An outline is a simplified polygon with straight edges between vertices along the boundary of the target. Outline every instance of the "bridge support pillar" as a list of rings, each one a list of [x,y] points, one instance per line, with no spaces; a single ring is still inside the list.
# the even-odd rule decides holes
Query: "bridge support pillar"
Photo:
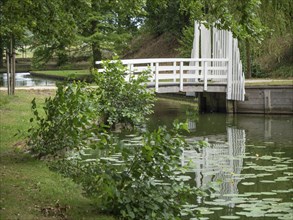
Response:
[[[235,111],[235,105],[234,101],[228,100],[226,98],[226,93],[215,93],[205,92],[203,93],[199,93],[198,100],[199,107],[199,111],[202,113],[210,113],[214,112],[225,113],[234,113]]]
[[[236,113],[236,102],[238,101],[230,100],[226,100],[226,113],[228,113],[232,114]]]

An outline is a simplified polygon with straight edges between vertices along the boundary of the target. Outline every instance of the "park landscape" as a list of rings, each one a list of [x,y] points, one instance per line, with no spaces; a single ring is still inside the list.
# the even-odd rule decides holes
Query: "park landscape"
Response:
[[[293,55],[292,16],[293,5],[291,1],[266,1],[250,0],[238,2],[226,0],[201,0],[187,1],[179,0],[159,1],[155,0],[137,1],[59,0],[45,1],[41,0],[33,1],[5,0],[0,3],[0,70],[5,74],[8,67],[16,72],[30,72],[42,78],[52,78],[59,81],[52,87],[16,87],[11,93],[3,86],[0,92],[1,134],[0,177],[0,219],[233,219],[292,219],[293,206],[292,199],[293,192],[292,115],[235,115],[211,113],[198,114],[198,100],[193,97],[155,95],[146,85],[152,72],[147,69],[125,81],[124,76],[127,69],[119,59],[152,58],[189,58],[191,54],[195,20],[208,27],[216,24],[218,28],[231,31],[238,40],[245,79],[252,79],[248,84],[266,86],[292,86]],[[98,72],[96,61],[105,60],[101,63],[105,72]]]

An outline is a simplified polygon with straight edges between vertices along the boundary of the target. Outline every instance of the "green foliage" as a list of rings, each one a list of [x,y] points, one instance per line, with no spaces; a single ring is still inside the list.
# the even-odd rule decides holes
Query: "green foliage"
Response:
[[[292,79],[293,77],[293,65],[291,64],[292,65],[288,64],[290,65],[284,65],[269,73],[266,74],[271,78],[287,78]]]
[[[97,126],[100,114],[97,110],[97,104],[95,100],[98,100],[98,97],[91,93],[86,84],[81,82],[75,83],[69,84],[60,84],[54,98],[46,98],[44,108],[45,116],[41,116],[36,105],[35,98],[32,102],[32,109],[37,125],[29,130],[30,134],[29,146],[31,147],[32,153],[37,155],[39,157],[47,155],[64,155],[66,150],[80,148],[88,144],[88,138],[97,135],[99,130]],[[34,118],[30,120],[33,122]]]
[[[93,71],[94,79],[97,86],[95,93],[100,96],[101,114],[103,115],[105,123],[112,125],[120,123],[140,124],[146,120],[145,116],[153,113],[153,106],[154,98],[153,91],[147,90],[146,86],[149,76],[149,71],[142,72],[141,74],[135,75],[134,73],[130,73],[129,79],[128,83],[125,79],[125,73],[127,70],[120,61],[116,60],[112,61],[107,61],[103,62],[104,72]]]
[[[185,27],[182,34],[182,37],[179,42],[180,46],[178,49],[182,57],[190,58],[191,52],[193,46],[194,34],[194,26],[187,26],[189,27]]]
[[[190,15],[190,18],[210,25],[216,22],[219,29],[227,29],[232,31],[235,37],[240,38],[241,52],[242,60],[248,62],[243,62],[245,71],[250,68],[246,65],[251,65],[252,73],[253,76],[262,77],[268,76],[266,72],[271,71],[277,68],[281,65],[288,64],[292,61],[292,23],[292,15],[293,3],[289,0],[280,1],[272,0],[273,1],[261,0],[236,1],[228,0],[194,0],[190,1],[185,0],[181,0],[180,10]],[[193,28],[190,24],[183,32],[183,36],[180,41],[181,46],[179,50],[183,56],[190,54],[192,46],[191,41],[192,41],[191,30]],[[274,14],[274,19],[271,18]],[[245,50],[248,50],[247,55]]]
[[[112,62],[108,61],[104,63],[105,72],[101,73],[95,72],[96,88],[90,88],[86,83],[76,82],[69,84],[59,85],[55,97],[46,99],[44,107],[45,112],[43,117],[38,111],[35,100],[32,101],[32,107],[35,118],[36,125],[30,129],[29,144],[32,153],[39,157],[46,156],[53,156],[52,168],[79,183],[87,194],[94,202],[99,210],[117,215],[122,219],[182,219],[184,215],[195,214],[190,208],[189,202],[197,195],[205,195],[202,191],[188,184],[189,177],[185,175],[186,169],[181,166],[181,158],[183,150],[188,145],[184,138],[178,133],[182,130],[187,130],[187,124],[174,124],[172,131],[168,131],[163,127],[151,132],[145,132],[141,138],[141,142],[130,147],[125,146],[106,132],[102,120],[111,125],[121,122],[136,124],[143,122],[146,115],[152,112],[154,98],[152,92],[147,90],[146,83],[148,71],[138,76],[132,75],[127,83],[124,78],[125,69],[119,61]]]
[[[104,63],[105,69],[104,73],[95,73],[95,81],[98,85],[94,88],[90,88],[88,84],[81,82],[66,83],[58,85],[58,89],[55,97],[46,99],[44,108],[45,112],[45,116],[41,116],[37,108],[35,100],[32,101],[32,108],[35,118],[30,121],[36,120],[36,125],[29,130],[30,136],[29,144],[33,153],[39,157],[47,155],[55,155],[64,156],[67,150],[80,149],[86,146],[90,147],[93,140],[99,139],[104,140],[105,136],[101,135],[104,131],[104,123],[112,126],[118,123],[129,123],[133,125],[141,124],[145,120],[145,116],[152,113],[154,95],[152,91],[147,90],[146,83],[148,76],[147,72],[143,73],[135,79],[132,75],[127,83],[124,78],[125,69],[120,62],[111,63],[109,61]]]
[[[167,32],[179,37],[184,27],[189,24],[189,13],[182,12],[180,9],[181,0],[168,0],[170,1],[162,0],[147,0],[145,9],[147,13],[146,16],[146,25],[148,26],[148,30],[152,33],[159,35]]]
[[[108,145],[107,151],[101,156],[96,159],[82,159],[82,155],[79,157],[74,157],[65,161],[68,166],[65,170],[63,164],[59,165],[62,169],[63,174],[73,178],[82,185],[86,192],[95,202],[97,206],[104,211],[118,215],[123,219],[182,219],[183,216],[190,214],[196,215],[190,208],[189,204],[196,195],[205,195],[204,192],[192,186],[187,182],[188,176],[184,174],[185,168],[181,166],[181,157],[183,152],[182,149],[188,145],[182,136],[178,134],[181,129],[186,129],[187,124],[174,124],[173,130],[168,132],[163,126],[152,132],[147,132],[142,135],[141,145],[125,147],[114,144]]]

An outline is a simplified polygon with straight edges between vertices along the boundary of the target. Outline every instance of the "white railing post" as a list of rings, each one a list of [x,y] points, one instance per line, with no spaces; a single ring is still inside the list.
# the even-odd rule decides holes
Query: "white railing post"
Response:
[[[149,81],[154,82],[154,75],[153,66],[153,62],[150,63],[151,73],[151,80]]]
[[[159,64],[160,63],[156,62],[155,67],[155,91],[158,92],[159,88]]]
[[[180,86],[179,90],[182,91],[183,91],[183,61],[180,61]]]
[[[174,67],[173,71],[173,75],[174,77],[173,82],[176,82],[176,71],[177,73],[176,66],[176,62],[173,62],[173,69]]]
[[[203,61],[203,65],[204,79],[204,91],[207,91],[207,87],[208,73],[208,62],[207,61]]]

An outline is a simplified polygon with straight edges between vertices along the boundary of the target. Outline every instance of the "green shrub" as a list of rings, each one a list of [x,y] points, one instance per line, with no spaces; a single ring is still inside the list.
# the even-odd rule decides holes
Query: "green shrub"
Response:
[[[104,122],[113,125],[119,123],[141,124],[146,118],[145,116],[153,113],[153,108],[154,96],[153,91],[148,90],[146,86],[149,76],[149,71],[145,71],[137,75],[132,74],[131,72],[129,82],[125,81],[125,73],[127,70],[120,61],[116,60],[113,62],[107,61],[103,62],[104,72],[93,71],[94,77],[97,88],[94,92],[100,96],[101,112],[104,118]]]
[[[78,82],[74,82],[70,84],[59,84],[55,97],[46,99],[44,109],[45,115],[41,116],[37,109],[35,99],[32,102],[32,109],[35,117],[31,118],[31,122],[36,121],[35,127],[30,128],[29,133],[29,145],[33,154],[37,155],[39,157],[50,155],[56,156],[57,155],[61,156],[65,154],[67,150],[71,149],[82,148],[88,144],[88,140],[98,135],[99,131],[98,123],[100,117],[99,110],[97,109],[99,97],[92,93],[85,83]]]
[[[133,125],[137,125],[147,120],[145,116],[153,112],[153,107],[154,95],[152,91],[147,90],[146,83],[148,79],[148,71],[141,74],[136,78],[132,75],[129,82],[124,79],[124,75],[126,70],[122,63],[118,61],[112,63],[109,61],[104,63],[105,72],[101,73],[95,71],[94,75],[97,86],[92,88],[88,84],[81,82],[76,82],[59,84],[55,97],[46,99],[44,109],[45,115],[41,116],[37,109],[35,100],[32,101],[32,109],[35,117],[30,120],[36,121],[36,125],[29,130],[29,141],[28,143],[31,148],[32,153],[40,157],[48,155],[63,155],[69,150],[82,148],[91,145],[92,141],[101,138],[100,134],[104,132],[104,123],[112,126],[118,123],[129,123]]]
[[[80,157],[75,157],[62,161],[66,163],[65,167],[59,160],[59,166],[54,166],[65,175],[70,177],[82,185],[87,194],[90,196],[100,210],[118,215],[122,219],[180,219],[184,216],[192,213],[195,214],[190,208],[189,202],[194,201],[195,196],[200,195],[202,196],[206,194],[199,189],[192,186],[188,183],[188,176],[184,174],[185,168],[181,166],[181,159],[183,148],[188,145],[182,136],[178,134],[179,130],[185,127],[186,129],[186,124],[175,124],[173,131],[167,131],[166,128],[162,127],[152,132],[146,132],[142,137],[141,145],[124,148],[116,144],[112,144],[108,145],[107,152],[104,156],[94,159],[87,159]],[[120,155],[116,153],[120,151]]]

